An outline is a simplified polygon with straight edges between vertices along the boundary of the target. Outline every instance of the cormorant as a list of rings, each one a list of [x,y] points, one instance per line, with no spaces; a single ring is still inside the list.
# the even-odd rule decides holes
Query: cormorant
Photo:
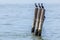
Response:
[[[35,2],[35,7],[38,7],[36,3]]]

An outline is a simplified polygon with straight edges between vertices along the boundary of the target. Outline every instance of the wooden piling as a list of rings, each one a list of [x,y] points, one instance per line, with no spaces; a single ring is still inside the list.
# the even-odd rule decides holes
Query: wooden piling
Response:
[[[37,17],[36,28],[35,35],[38,35],[38,31],[40,19],[41,12],[41,8],[39,6]]]
[[[36,21],[37,17],[38,9],[37,5],[35,3],[35,8],[36,6],[34,13],[34,19],[32,27],[32,31],[30,32],[34,33],[35,29]]]
[[[32,29],[31,33],[32,32],[33,34],[35,30],[35,35],[38,36],[36,35],[41,36],[43,23],[45,18],[45,10],[43,5],[41,2],[41,7],[39,3],[38,6],[35,4],[35,8],[36,6],[34,14],[34,19]],[[39,5],[39,9],[38,7]]]
[[[42,8],[41,13],[39,25],[38,32],[38,36],[41,36],[42,30],[43,23],[45,18],[44,13],[45,15],[45,10],[46,9]]]

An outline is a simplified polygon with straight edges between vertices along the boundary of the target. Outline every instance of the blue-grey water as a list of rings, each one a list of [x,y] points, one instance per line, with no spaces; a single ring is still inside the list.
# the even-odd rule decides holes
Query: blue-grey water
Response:
[[[0,40],[43,40],[41,39],[46,40],[60,40],[60,5],[51,4],[53,5],[47,4],[49,5],[46,4],[44,5],[46,10],[45,11],[45,15],[46,17],[43,25],[42,32],[42,36],[40,37],[38,37],[32,34],[31,31],[33,19],[34,13],[34,5],[30,4],[2,4],[4,5],[0,5]]]

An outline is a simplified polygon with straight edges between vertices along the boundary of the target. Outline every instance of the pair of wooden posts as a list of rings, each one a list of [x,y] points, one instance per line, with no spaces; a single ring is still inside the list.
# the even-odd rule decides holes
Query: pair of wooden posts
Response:
[[[34,15],[34,19],[31,32],[34,33],[35,31],[35,35],[41,36],[43,23],[45,18],[45,10],[42,2],[41,5],[38,3],[38,7],[35,2],[35,8]]]

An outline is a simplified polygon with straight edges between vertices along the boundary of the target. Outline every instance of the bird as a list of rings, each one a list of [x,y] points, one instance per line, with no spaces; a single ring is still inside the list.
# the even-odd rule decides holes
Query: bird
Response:
[[[36,3],[35,2],[35,7],[38,7]]]
[[[38,3],[38,5],[41,9],[40,3]]]
[[[44,8],[43,3],[41,3],[41,8]]]

